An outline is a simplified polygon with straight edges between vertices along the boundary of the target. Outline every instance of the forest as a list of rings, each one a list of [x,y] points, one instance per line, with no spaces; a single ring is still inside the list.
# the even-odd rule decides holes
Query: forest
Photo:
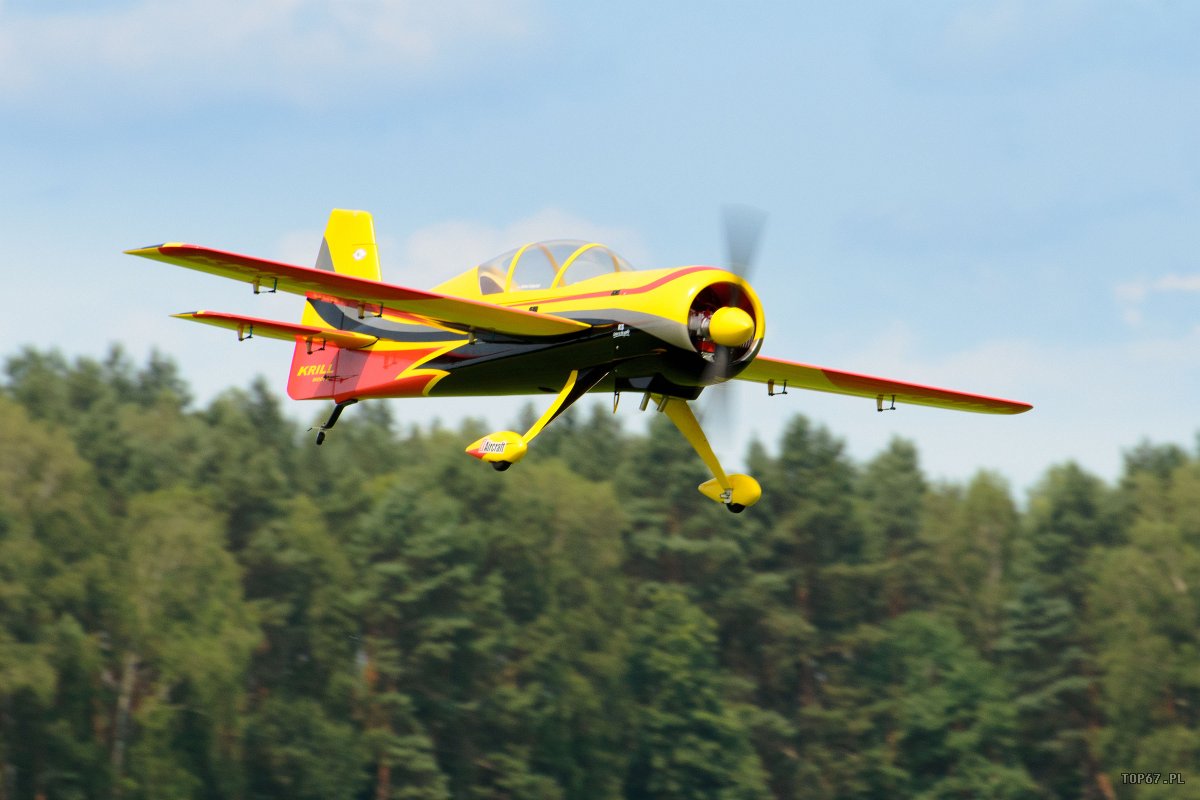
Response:
[[[864,464],[853,462],[835,433],[797,414],[777,443],[750,445],[748,467],[764,486],[764,501],[740,516],[726,513],[696,492],[705,469],[665,418],[634,436],[601,408],[557,419],[518,467],[500,475],[462,453],[464,444],[486,432],[477,421],[446,427],[404,425],[383,402],[352,407],[320,449],[262,380],[197,407],[172,361],[156,354],[139,366],[117,347],[100,360],[26,348],[6,358],[0,400],[0,798],[191,798],[592,800],[610,798],[1200,798],[1200,454],[1176,444],[1131,445],[1114,485],[1070,463],[1050,467],[1027,496],[1018,497],[1000,476],[982,470],[964,484],[932,482],[922,474],[917,445],[899,438]]]

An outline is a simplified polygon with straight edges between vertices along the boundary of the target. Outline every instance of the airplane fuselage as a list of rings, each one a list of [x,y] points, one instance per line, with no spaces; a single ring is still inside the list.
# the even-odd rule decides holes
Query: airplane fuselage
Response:
[[[572,371],[600,369],[608,374],[591,391],[646,391],[694,400],[710,377],[713,352],[705,352],[689,324],[707,295],[738,280],[728,272],[710,267],[685,267],[676,269],[603,275],[566,287],[508,292],[488,298],[504,306],[533,310],[587,323],[589,327],[579,332],[530,340],[481,331],[468,334],[385,308],[371,310],[310,296],[309,302],[324,322],[338,329],[378,337],[373,345],[357,349],[296,350],[291,368],[288,394],[297,399],[332,399],[339,402],[350,398],[387,397],[512,395],[558,392]],[[757,300],[743,289],[744,303],[759,321],[755,338],[732,354],[729,376],[751,361],[762,341],[762,312]]]

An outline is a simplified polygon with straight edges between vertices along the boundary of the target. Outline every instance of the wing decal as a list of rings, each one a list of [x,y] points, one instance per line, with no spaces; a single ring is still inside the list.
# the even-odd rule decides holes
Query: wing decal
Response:
[[[742,372],[735,377],[740,380],[773,384],[781,388],[799,388],[875,399],[881,408],[884,403],[898,402],[964,411],[997,414],[1018,414],[1029,410],[1033,407],[1028,403],[909,383],[891,379],[864,375],[794,362],[759,356]]]
[[[237,331],[240,339],[252,338],[256,336],[291,341],[306,341],[311,349],[316,342],[319,350],[326,342],[348,349],[355,349],[368,346],[377,342],[377,337],[346,331],[336,331],[318,327],[202,310],[171,315],[174,317]]]
[[[280,291],[307,296],[317,296],[350,305],[364,305],[366,313],[378,313],[381,307],[464,330],[488,330],[518,336],[553,336],[578,332],[591,326],[567,318],[398,286],[340,273],[287,264],[180,243],[169,243],[126,251],[131,254],[253,284],[256,291]]]

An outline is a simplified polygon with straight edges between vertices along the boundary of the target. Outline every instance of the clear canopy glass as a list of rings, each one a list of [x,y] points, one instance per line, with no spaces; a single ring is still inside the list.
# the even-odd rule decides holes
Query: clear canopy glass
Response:
[[[629,263],[604,245],[572,240],[557,240],[527,244],[486,261],[477,268],[481,292],[487,294],[509,291],[551,288],[570,285],[601,275],[633,269]]]

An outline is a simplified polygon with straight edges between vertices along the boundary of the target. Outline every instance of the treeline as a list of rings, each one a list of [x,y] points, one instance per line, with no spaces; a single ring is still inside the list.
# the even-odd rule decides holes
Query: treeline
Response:
[[[486,431],[469,421],[456,431],[400,426],[381,402],[352,407],[321,449],[281,412],[280,401],[260,382],[195,410],[173,364],[157,355],[140,367],[116,350],[102,362],[27,349],[8,359],[0,401],[0,798],[517,798],[1019,798],[1200,797],[1200,459],[1178,447],[1143,444],[1127,453],[1121,481],[1113,487],[1071,464],[1051,468],[1020,509],[1002,478],[983,471],[965,485],[929,484],[912,443],[897,440],[865,465],[851,462],[835,435],[797,415],[771,454],[753,446],[748,464],[765,488],[764,502],[740,516],[729,515],[696,492],[704,468],[670,424],[657,418],[645,436],[626,435],[604,411],[560,417],[519,466],[501,475],[462,454],[463,446]]]

